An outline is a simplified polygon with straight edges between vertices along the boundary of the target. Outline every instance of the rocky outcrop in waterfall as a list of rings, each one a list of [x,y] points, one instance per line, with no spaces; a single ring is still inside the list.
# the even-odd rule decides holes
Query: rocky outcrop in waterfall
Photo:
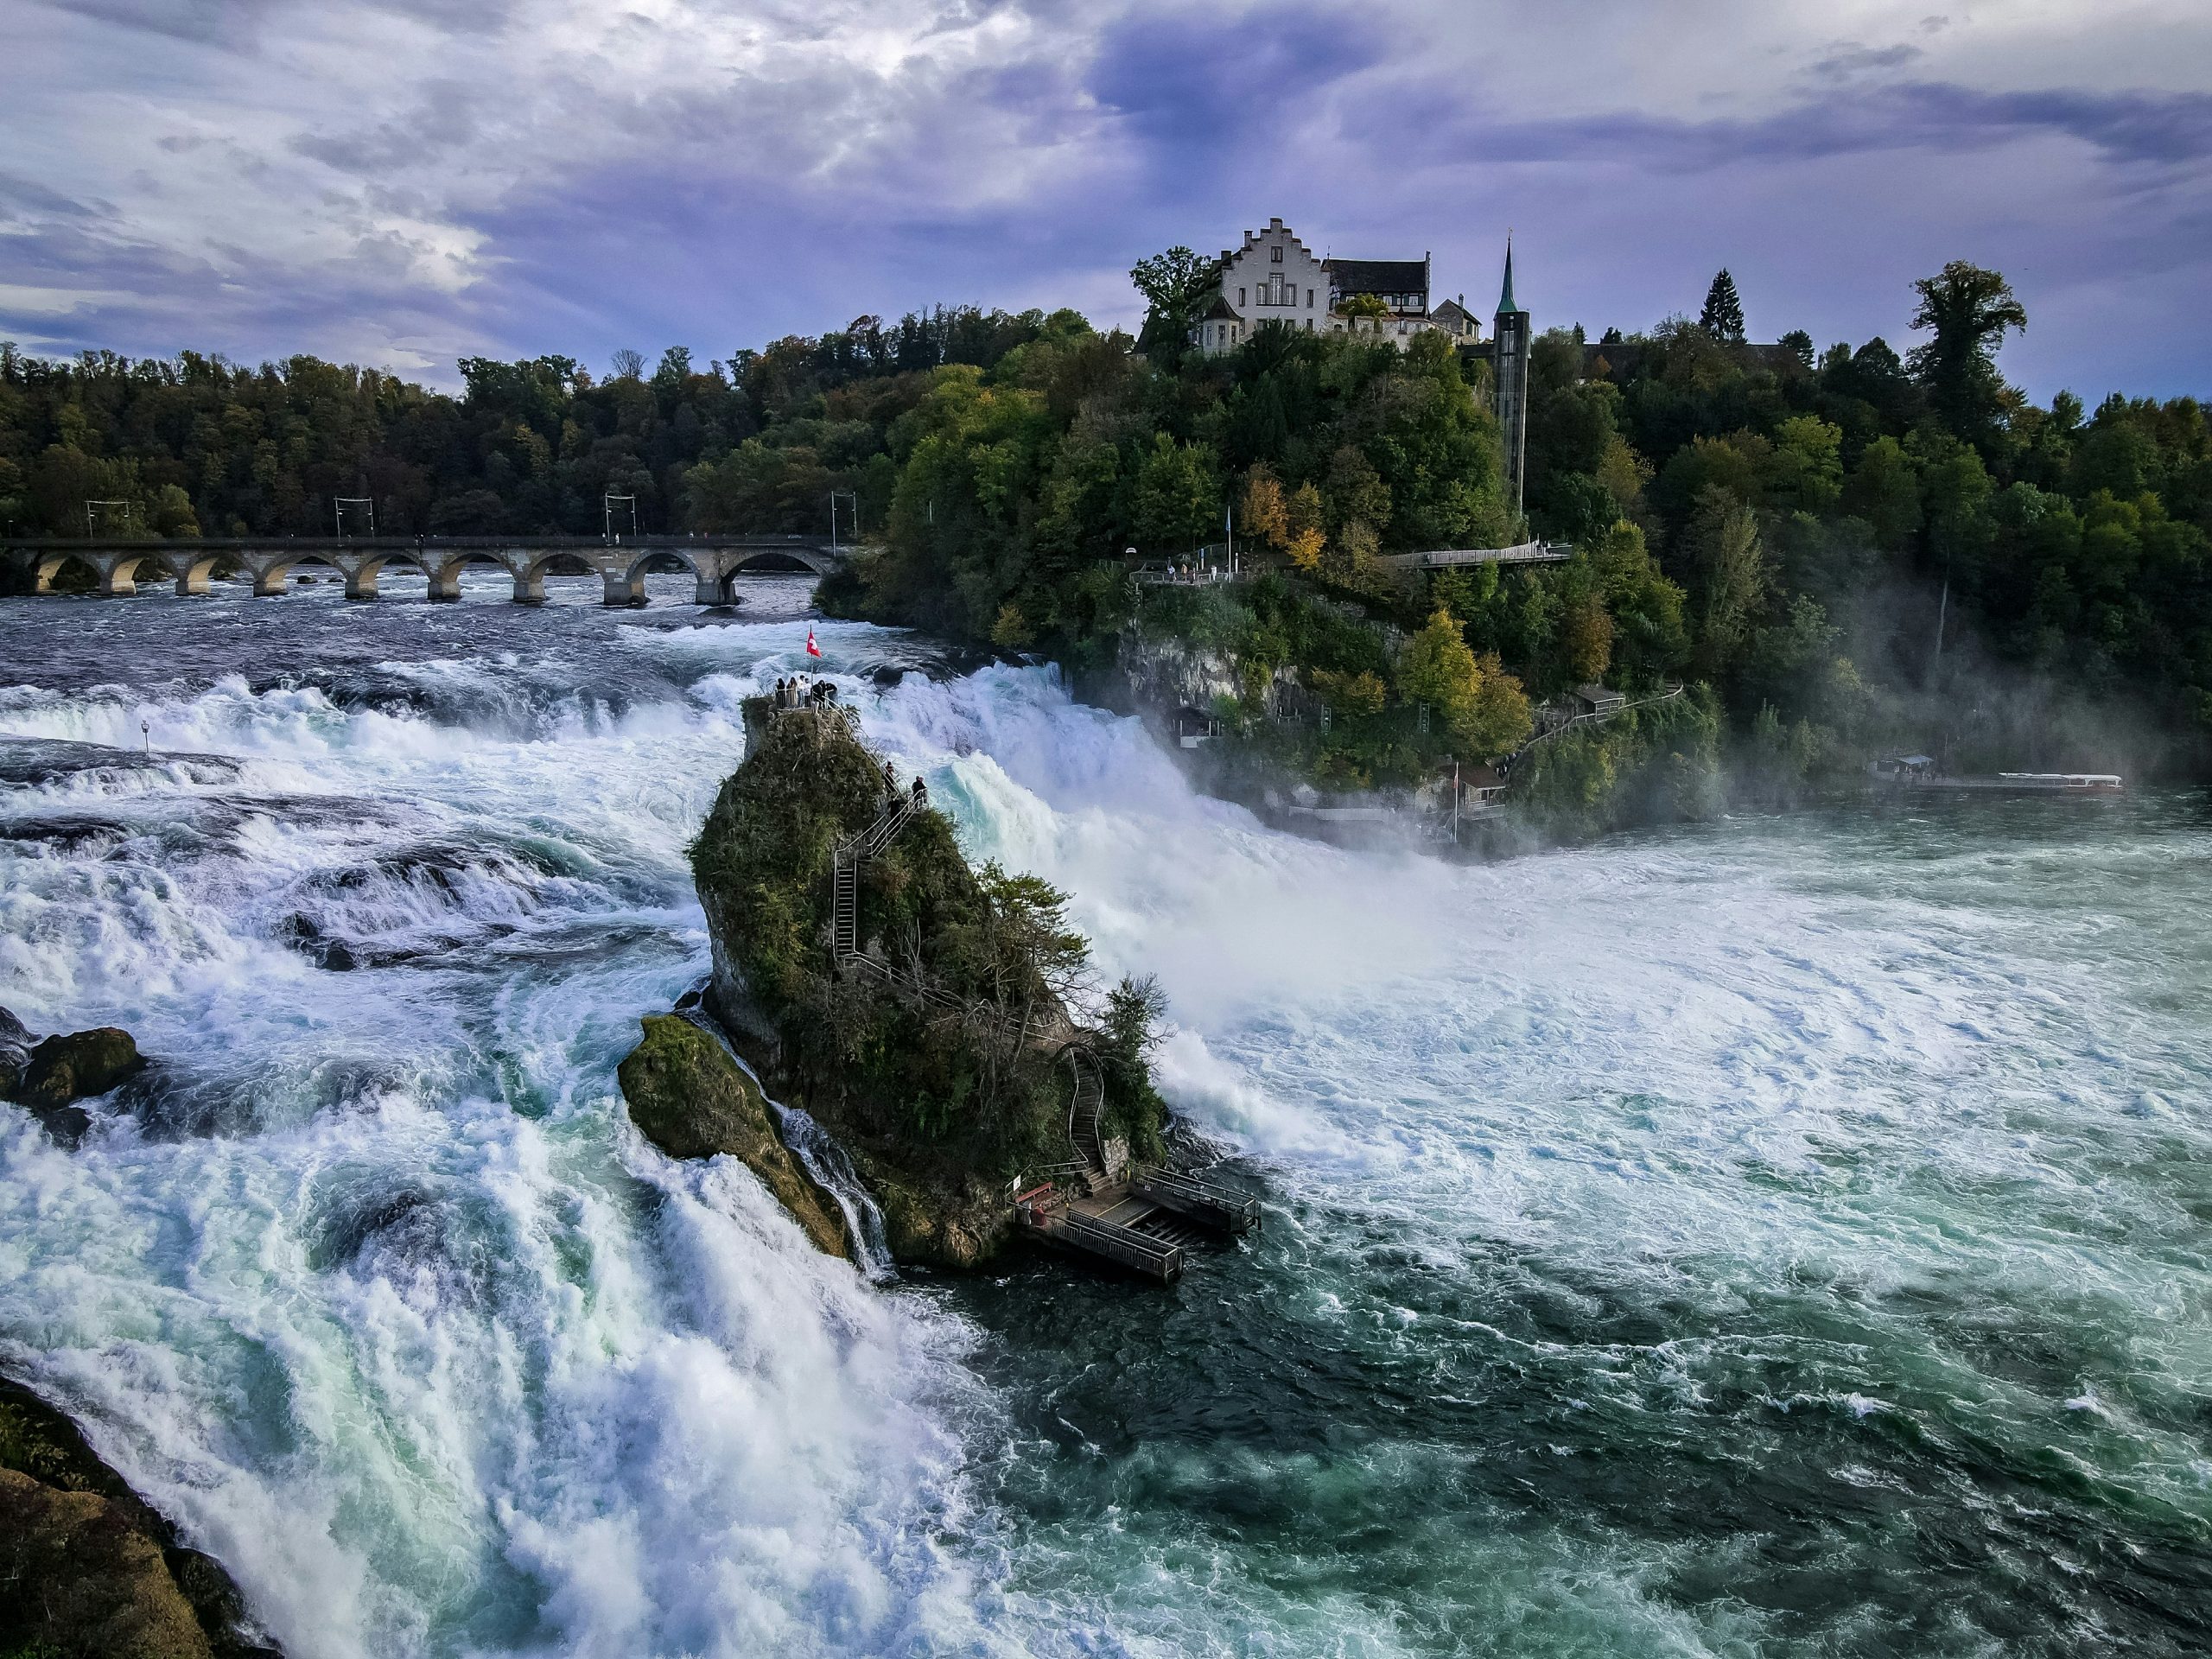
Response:
[[[1104,1076],[1102,1131],[1142,1150],[1158,1147],[1165,1112],[1145,1066],[1147,999],[1123,992],[1096,994],[1084,940],[1066,925],[1062,896],[1038,879],[968,864],[949,821],[894,778],[836,707],[777,708],[760,699],[747,708],[748,757],[722,787],[692,849],[694,874],[714,948],[709,1007],[765,1084],[836,1137],[881,1211],[889,1249],[899,1261],[964,1268],[988,1261],[1012,1236],[1011,1191],[1026,1178],[1071,1160],[1068,1049],[1080,1045]],[[639,1126],[671,1148],[725,1149],[716,1116],[733,1104],[696,1079],[644,1088],[652,1032],[634,1061],[649,1103]]]

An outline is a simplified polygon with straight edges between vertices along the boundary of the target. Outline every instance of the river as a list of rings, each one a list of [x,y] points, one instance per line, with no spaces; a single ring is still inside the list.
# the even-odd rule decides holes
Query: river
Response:
[[[1263,1232],[1162,1292],[1046,1264],[878,1286],[811,1251],[741,1167],[667,1160],[629,1129],[613,1080],[642,1014],[670,1006],[707,962],[683,850],[741,747],[741,697],[808,662],[805,583],[747,578],[739,612],[701,613],[658,577],[647,610],[607,613],[581,581],[529,612],[472,580],[461,605],[346,605],[328,586],[277,599],[0,601],[0,999],[36,1030],[124,1024],[161,1066],[107,1103],[76,1151],[0,1107],[0,1362],[73,1410],[99,1451],[226,1565],[292,1656],[2184,1654],[2212,1644],[2212,805],[2201,795],[1868,805],[1649,833],[1484,867],[1322,847],[1197,795],[1135,724],[1071,702],[1048,670],[953,664],[925,640],[850,623],[811,624],[871,741],[925,776],[969,849],[1062,884],[1106,969],[1156,972],[1173,1004],[1159,1071],[1176,1109],[1266,1200]]]

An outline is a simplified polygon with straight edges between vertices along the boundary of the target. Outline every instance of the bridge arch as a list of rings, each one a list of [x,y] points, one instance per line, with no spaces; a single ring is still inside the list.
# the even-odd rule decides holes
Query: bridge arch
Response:
[[[649,574],[683,573],[692,575],[696,586],[714,583],[719,573],[696,561],[689,550],[681,547],[655,547],[641,551],[624,567],[611,563],[602,568],[604,586],[603,604],[611,607],[641,607],[647,603],[643,578]]]
[[[250,566],[254,578],[252,593],[256,598],[278,596],[288,592],[292,572],[300,565],[315,564],[327,567],[346,579],[348,593],[352,593],[353,583],[353,573],[337,554],[310,549],[295,552],[286,550],[263,557]]]
[[[601,575],[600,568],[580,552],[567,550],[553,551],[532,559],[525,553],[518,557],[513,566],[515,582],[513,598],[516,603],[543,604],[545,601],[544,582],[547,577]]]
[[[512,576],[516,575],[522,562],[518,557],[488,548],[448,550],[426,548],[417,562],[429,578],[429,599],[434,601],[457,602],[461,597],[461,581],[465,569],[473,565],[487,564]]]
[[[747,571],[766,574],[809,572],[818,576],[829,575],[835,567],[834,562],[823,552],[804,545],[787,548],[765,548],[747,553],[732,568],[733,573]]]
[[[167,568],[175,581],[175,592],[178,597],[207,596],[215,568],[222,556],[213,552],[171,553],[166,562]]]
[[[53,551],[39,558],[35,570],[35,592],[40,594],[72,592],[102,591],[105,586],[101,573],[92,556],[66,551]]]

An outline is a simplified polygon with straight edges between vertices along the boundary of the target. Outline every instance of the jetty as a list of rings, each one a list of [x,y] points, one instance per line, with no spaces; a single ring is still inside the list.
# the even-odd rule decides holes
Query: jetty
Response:
[[[1876,780],[1903,790],[1941,793],[1989,793],[2011,795],[2110,796],[2125,792],[2124,778],[2113,773],[2006,772],[1988,775],[1953,775],[1942,772],[1931,756],[1916,755],[1873,761],[1868,771]]]
[[[1088,1166],[1016,1195],[1016,1221],[1026,1233],[1055,1248],[1101,1259],[1166,1286],[1180,1280],[1187,1248],[1198,1243],[1229,1242],[1260,1228],[1258,1200],[1198,1178],[1161,1170],[1128,1172],[1119,1179]]]

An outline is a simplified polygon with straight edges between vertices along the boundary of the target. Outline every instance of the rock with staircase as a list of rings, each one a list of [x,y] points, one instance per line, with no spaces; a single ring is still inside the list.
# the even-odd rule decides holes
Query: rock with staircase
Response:
[[[1056,988],[1081,982],[1084,944],[1065,925],[1059,895],[1033,878],[969,868],[946,819],[861,742],[851,711],[836,708],[782,709],[760,698],[747,705],[747,758],[722,787],[693,849],[694,872],[714,948],[715,971],[707,1004],[776,1098],[805,1109],[844,1149],[880,1206],[893,1257],[958,1268],[981,1265],[1018,1232],[1009,1184],[1024,1172],[1055,1168],[1089,1200],[1129,1187],[1133,1140],[1156,1145],[1161,1108],[1141,1073],[1077,1021]]]

